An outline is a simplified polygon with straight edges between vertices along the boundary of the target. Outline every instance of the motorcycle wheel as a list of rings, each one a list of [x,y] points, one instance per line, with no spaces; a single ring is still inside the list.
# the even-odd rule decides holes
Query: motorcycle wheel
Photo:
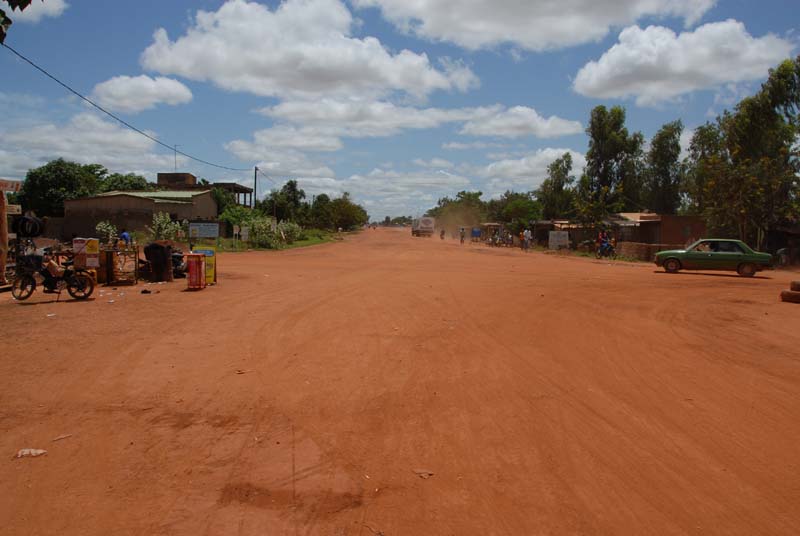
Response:
[[[81,300],[89,298],[93,292],[94,288],[94,281],[88,274],[82,273],[76,273],[70,277],[70,278],[67,282],[67,291],[74,299]]]
[[[17,300],[22,301],[28,299],[35,290],[36,283],[34,277],[28,274],[24,274],[15,278],[12,284],[12,296]]]

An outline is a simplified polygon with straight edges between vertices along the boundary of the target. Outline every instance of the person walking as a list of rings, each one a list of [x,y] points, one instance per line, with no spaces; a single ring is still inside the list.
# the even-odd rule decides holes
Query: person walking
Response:
[[[460,243],[463,244],[464,244],[465,240],[465,229],[466,228],[462,227],[460,229]]]
[[[524,249],[525,251],[529,251],[531,244],[532,234],[530,230],[531,229],[526,228],[523,233],[524,245]]]

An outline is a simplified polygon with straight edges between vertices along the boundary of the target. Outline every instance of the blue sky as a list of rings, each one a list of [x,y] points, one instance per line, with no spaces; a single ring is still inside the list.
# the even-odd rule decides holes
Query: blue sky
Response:
[[[770,67],[799,52],[796,1],[762,0],[471,0],[457,3],[444,0],[289,0],[282,2],[150,0],[132,3],[77,0],[37,0],[23,15],[16,13],[6,43],[82,93],[166,143],[205,160],[236,168],[261,168],[260,193],[293,177],[309,194],[350,192],[377,220],[386,215],[416,214],[461,189],[482,191],[487,199],[508,190],[534,190],[545,176],[548,163],[571,150],[579,173],[587,143],[584,131],[590,110],[598,104],[626,106],[629,128],[651,136],[665,122],[682,119],[686,144],[694,128],[757,89]],[[23,178],[26,170],[58,157],[104,165],[112,171],[142,173],[153,181],[157,172],[173,170],[174,154],[97,112],[3,48],[0,52],[0,102],[5,116],[0,124],[0,177]],[[178,155],[178,168],[212,180],[252,183],[252,171],[233,172],[203,165]]]

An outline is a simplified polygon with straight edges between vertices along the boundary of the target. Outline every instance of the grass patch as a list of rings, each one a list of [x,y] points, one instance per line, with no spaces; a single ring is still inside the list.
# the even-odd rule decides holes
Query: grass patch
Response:
[[[330,242],[337,240],[337,233],[318,229],[309,229],[302,232],[301,239],[297,240],[290,244],[284,244],[278,249],[281,250],[312,246]],[[251,250],[263,250],[268,251],[273,249],[267,248],[259,248],[240,240],[235,241],[231,238],[219,238],[217,241],[217,251],[222,252],[239,252]]]
[[[336,241],[336,234],[328,231],[315,229],[311,229],[303,232],[301,239],[286,245],[281,249],[288,249],[312,246],[325,243]]]

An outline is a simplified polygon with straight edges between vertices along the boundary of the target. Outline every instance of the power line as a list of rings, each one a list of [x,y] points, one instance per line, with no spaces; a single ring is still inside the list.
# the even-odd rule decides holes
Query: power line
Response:
[[[233,171],[248,171],[252,168],[235,168],[216,164],[177,150],[174,146],[169,145],[148,134],[105,109],[58,79],[41,67],[5,43],[1,45],[6,48],[21,59],[84,101],[117,121],[132,130],[175,153],[180,154],[190,159],[212,167]]]

